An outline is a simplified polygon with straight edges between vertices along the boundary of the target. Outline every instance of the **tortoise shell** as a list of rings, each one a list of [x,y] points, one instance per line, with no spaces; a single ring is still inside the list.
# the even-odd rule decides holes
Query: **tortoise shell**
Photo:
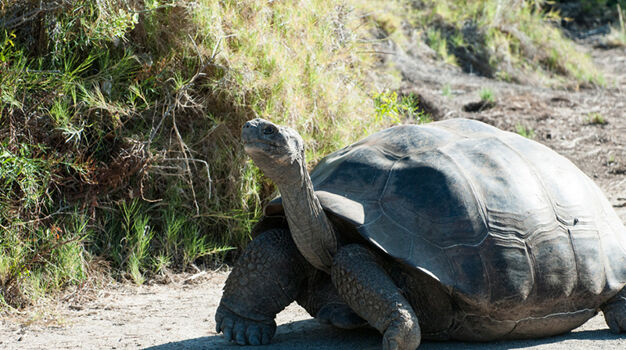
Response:
[[[626,285],[626,230],[600,189],[571,162],[543,145],[515,134],[503,131],[478,121],[454,119],[422,125],[405,125],[383,130],[325,157],[310,174],[318,197],[326,210],[353,225],[363,237],[388,255],[438,280],[459,303],[509,314],[521,309],[528,317],[528,305],[537,305],[540,314],[546,314],[544,305],[554,304],[550,312],[566,312],[595,308]],[[274,215],[282,210],[279,198],[268,205],[265,215]]]

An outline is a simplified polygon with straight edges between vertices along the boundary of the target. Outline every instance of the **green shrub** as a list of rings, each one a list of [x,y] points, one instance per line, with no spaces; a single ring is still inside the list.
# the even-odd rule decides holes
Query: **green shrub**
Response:
[[[479,93],[481,101],[489,103],[495,103],[495,96],[493,90],[492,90],[489,88],[482,88]]]
[[[386,91],[374,95],[375,116],[376,120],[380,122],[389,121],[393,123],[401,124],[405,121],[412,123],[423,123],[431,121],[429,116],[420,110],[418,97],[412,94],[405,96],[399,97],[396,92],[390,92]]]
[[[588,114],[585,119],[588,124],[597,125],[603,125],[608,123],[602,114],[597,112],[593,112]]]

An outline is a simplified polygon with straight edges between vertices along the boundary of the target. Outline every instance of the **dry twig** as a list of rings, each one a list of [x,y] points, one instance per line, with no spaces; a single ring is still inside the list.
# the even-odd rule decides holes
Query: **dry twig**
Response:
[[[43,13],[55,11],[56,10],[67,4],[67,1],[56,1],[51,5],[44,7],[40,6],[39,8],[32,10],[16,18],[8,20],[0,19],[0,26],[6,30],[10,30],[15,29],[33,20]]]

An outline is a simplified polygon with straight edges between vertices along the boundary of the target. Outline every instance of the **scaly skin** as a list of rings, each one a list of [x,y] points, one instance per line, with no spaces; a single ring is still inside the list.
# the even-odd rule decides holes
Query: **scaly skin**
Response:
[[[421,333],[417,318],[411,306],[401,291],[383,268],[380,259],[366,248],[356,244],[352,244],[341,247],[336,255],[331,271],[331,276],[339,294],[355,312],[383,334],[383,350],[415,350],[421,342]]]
[[[250,243],[235,265],[225,284],[223,296],[216,313],[216,332],[223,332],[226,339],[234,341],[241,345],[248,344],[256,345],[269,343],[276,330],[275,316],[295,299],[305,283],[306,264],[302,257],[298,254],[295,246],[284,229],[275,229],[263,233]]]
[[[333,284],[329,275],[310,266],[310,272],[308,276],[306,288],[299,294],[296,300],[308,313],[322,323],[329,324],[342,329],[355,329],[367,325],[367,322],[357,315],[343,300],[338,294],[336,289]]]
[[[226,339],[242,345],[249,344],[253,345],[268,344],[276,331],[275,315],[296,299],[310,314],[324,323],[329,323],[337,327],[350,329],[364,325],[365,321],[356,315],[341,299],[332,285],[328,275],[313,268],[297,250],[288,230],[277,228],[259,234],[248,246],[235,265],[225,284],[223,295],[216,313],[216,332],[223,332]]]
[[[608,302],[601,308],[604,314],[605,319],[607,324],[612,332],[617,333],[622,333],[626,332],[626,288],[625,288]]]

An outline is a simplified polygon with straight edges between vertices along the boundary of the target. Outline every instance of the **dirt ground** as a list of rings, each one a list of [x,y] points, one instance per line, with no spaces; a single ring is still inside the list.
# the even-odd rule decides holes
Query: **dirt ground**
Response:
[[[578,91],[555,90],[495,81],[463,73],[422,57],[418,62],[408,54],[398,52],[395,58],[402,68],[405,82],[436,109],[436,118],[465,117],[479,119],[512,132],[521,127],[534,132],[534,139],[551,147],[570,159],[597,182],[604,191],[622,220],[626,221],[626,48],[596,49],[586,45],[594,59],[605,72],[608,87],[601,89],[585,89]],[[249,349],[226,343],[214,330],[214,315],[228,270],[175,277],[171,283],[134,286],[114,283],[96,293],[92,298],[78,302],[75,298],[57,303],[55,308],[0,319],[0,349],[129,349],[142,348],[158,350],[173,349]],[[374,331],[340,331],[312,320],[304,310],[293,304],[277,316],[278,329],[272,345],[261,347],[265,349],[380,349],[381,336]],[[488,343],[424,343],[421,349],[626,349],[626,337],[610,334],[601,314],[567,335],[545,339]],[[479,91],[487,86],[496,96],[496,106],[477,112],[464,112],[463,107],[479,100]],[[589,118],[594,113],[599,113],[607,124],[592,124]],[[441,94],[445,86],[452,92],[446,97]]]
[[[62,303],[47,317],[54,320],[53,325],[47,325],[44,319],[29,325],[7,319],[0,321],[0,349],[146,349],[157,350],[260,349],[250,346],[242,347],[225,341],[222,336],[215,333],[214,314],[221,296],[221,290],[228,274],[228,270],[208,273],[189,282],[185,282],[186,276],[175,276],[176,283],[135,286],[115,284],[102,291],[91,301],[79,303]],[[305,350],[371,350],[380,349],[382,337],[375,330],[341,331],[315,321],[299,306],[292,304],[277,316],[278,329],[272,344],[261,349],[276,350],[300,349]],[[602,349],[626,349],[626,337],[610,334],[601,314],[574,331],[562,336],[536,340],[486,343],[426,342],[419,348],[436,350],[453,349],[547,349],[553,350]]]

